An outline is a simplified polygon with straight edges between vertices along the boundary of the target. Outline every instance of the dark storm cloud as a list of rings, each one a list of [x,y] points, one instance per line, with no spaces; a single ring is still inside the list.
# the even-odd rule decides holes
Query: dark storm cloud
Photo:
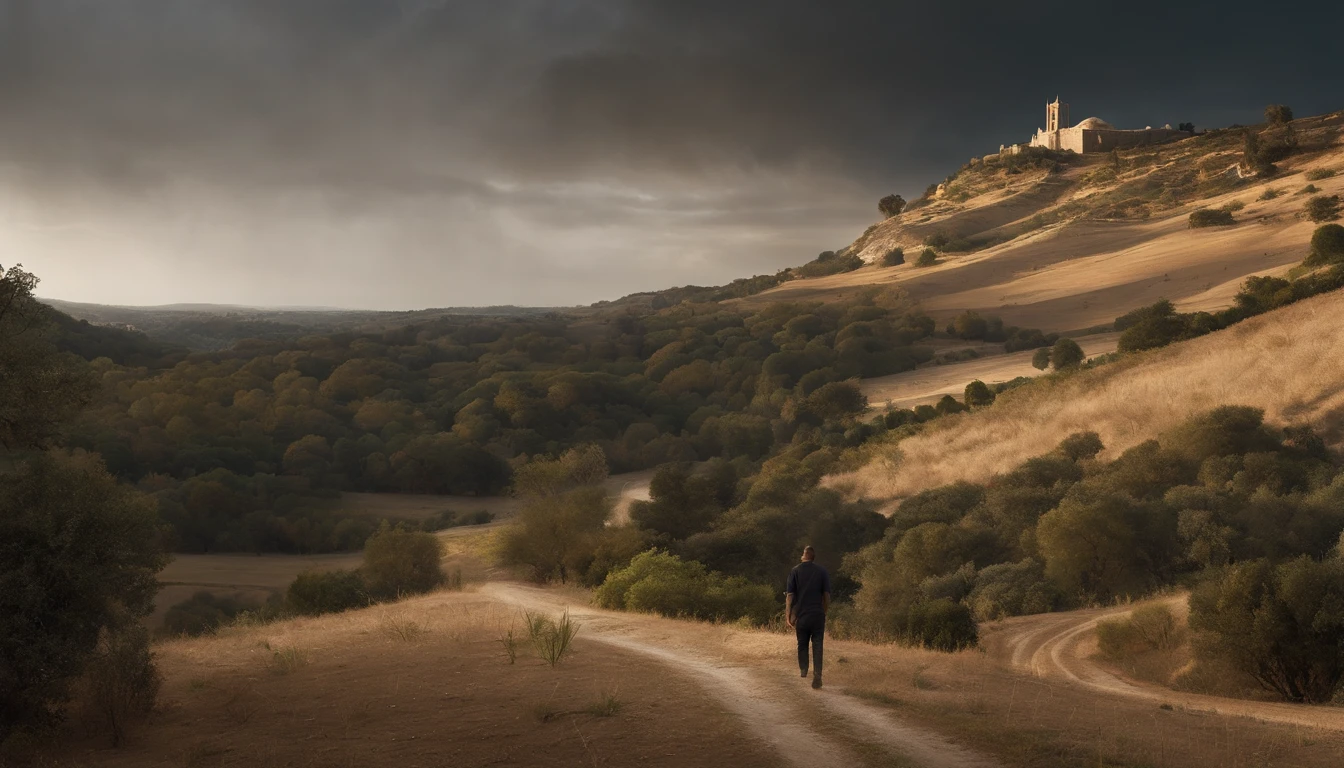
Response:
[[[108,301],[198,300],[396,306],[505,302],[556,303],[586,301],[673,283],[716,282],[800,262],[820,249],[842,245],[872,218],[873,199],[890,190],[911,196],[970,157],[1025,138],[1041,123],[1042,103],[1059,92],[1074,104],[1074,118],[1096,113],[1120,125],[1251,122],[1267,101],[1287,101],[1302,115],[1339,107],[1341,77],[1331,36],[1344,16],[1336,3],[1279,13],[1258,3],[1185,3],[1116,12],[1110,4],[696,0],[0,0],[0,259],[25,261],[46,277],[48,294]]]

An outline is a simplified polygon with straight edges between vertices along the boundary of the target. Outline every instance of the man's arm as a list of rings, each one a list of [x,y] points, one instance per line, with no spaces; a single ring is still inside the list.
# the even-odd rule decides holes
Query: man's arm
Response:
[[[794,596],[792,592],[788,592],[786,595],[785,614],[786,618],[786,625],[790,628],[794,628],[794,623],[792,617],[792,613],[791,609]]]

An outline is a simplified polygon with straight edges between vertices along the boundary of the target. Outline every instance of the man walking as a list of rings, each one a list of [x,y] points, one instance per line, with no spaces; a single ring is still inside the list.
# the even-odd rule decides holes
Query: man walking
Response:
[[[822,687],[823,643],[826,613],[829,607],[831,586],[828,571],[815,563],[815,550],[810,544],[804,548],[800,564],[792,569],[788,578],[786,590],[786,624],[796,630],[798,645],[798,659],[802,677],[807,678],[809,664],[808,651],[809,641],[812,648],[813,669],[814,675],[811,687],[818,689]]]

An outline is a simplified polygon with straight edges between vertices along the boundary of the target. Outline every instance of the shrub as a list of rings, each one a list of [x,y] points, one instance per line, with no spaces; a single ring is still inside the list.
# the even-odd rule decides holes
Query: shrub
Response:
[[[1344,679],[1344,571],[1344,561],[1337,559],[1318,561],[1306,556],[1275,566],[1265,559],[1236,563],[1207,579],[1190,597],[1190,627],[1197,632],[1195,650],[1200,658],[1226,661],[1255,678],[1260,684],[1287,700],[1314,703],[1329,702]]]
[[[295,614],[311,616],[344,611],[368,606],[371,602],[362,574],[355,570],[332,570],[328,571],[308,571],[299,575],[289,586],[286,597],[286,607]]]
[[[1303,263],[1307,266],[1320,266],[1337,263],[1344,262],[1344,226],[1337,224],[1325,224],[1316,229],[1311,239],[1309,255]]]
[[[1051,358],[1051,349],[1047,347],[1043,347],[1036,349],[1031,361],[1032,366],[1037,369],[1043,371],[1049,367]]]
[[[906,201],[899,195],[891,194],[881,198],[878,204],[878,211],[886,218],[890,218],[898,215],[906,208]]]
[[[900,247],[895,247],[886,253],[883,257],[882,261],[883,265],[888,267],[901,265],[905,263],[904,250]]]
[[[1340,197],[1336,195],[1330,196],[1318,196],[1310,198],[1304,207],[1304,214],[1314,223],[1321,223],[1334,220],[1339,218],[1341,204]]]
[[[965,340],[984,340],[989,329],[989,322],[974,311],[967,311],[955,318],[947,329],[949,333]]]
[[[917,601],[910,608],[906,618],[904,634],[909,642],[939,651],[952,652],[977,646],[978,640],[978,629],[970,610],[965,605],[947,599]]]
[[[1293,113],[1290,107],[1280,104],[1271,104],[1266,107],[1264,114],[1266,121],[1272,125],[1279,125],[1284,124],[1293,120]]]
[[[987,566],[978,572],[975,583],[966,602],[977,619],[987,621],[1013,616],[1050,612],[1059,604],[1059,596],[1045,579],[1043,565],[1030,557],[1015,563],[1004,563]]]
[[[930,248],[926,248],[921,253],[915,263],[915,267],[930,267],[938,263],[936,252]]]
[[[866,265],[863,259],[856,254],[837,255],[834,251],[827,251],[820,254],[815,260],[796,269],[797,274],[805,278],[813,278],[854,271]]]
[[[936,249],[940,249],[945,247],[949,243],[951,238],[945,233],[940,231],[932,233],[924,238],[923,244],[928,247]]]
[[[1269,201],[1277,198],[1282,194],[1280,190],[1272,188],[1267,188],[1257,199],[1261,201]]]
[[[1201,228],[1217,226],[1226,226],[1236,224],[1231,211],[1219,209],[1203,209],[1191,213],[1189,217],[1189,228]]]
[[[558,621],[542,616],[529,617],[529,628],[531,637],[539,657],[553,667],[557,666],[572,649],[573,640],[577,635],[581,625],[572,620],[567,610]]]
[[[132,625],[116,631],[104,631],[96,652],[90,662],[86,674],[88,689],[88,706],[95,720],[106,729],[114,747],[119,747],[124,743],[128,726],[149,714],[155,703],[162,679],[153,662],[148,629],[139,625]]]
[[[479,510],[475,512],[460,512],[449,509],[439,512],[421,521],[419,527],[424,532],[432,533],[450,528],[469,526],[484,525],[493,521],[494,513],[484,510]]]
[[[757,624],[766,624],[778,611],[773,592],[769,587],[750,583],[739,577],[728,577],[709,571],[699,561],[687,560],[660,550],[652,550],[634,557],[628,567],[611,572],[595,594],[596,603],[604,608],[653,613],[673,617],[688,617],[727,621],[745,619]]]
[[[393,527],[385,521],[380,528],[366,543],[362,570],[366,588],[374,600],[386,600],[430,591],[444,583],[446,577],[441,567],[441,550],[438,539],[432,534],[400,527]]]
[[[944,395],[933,407],[939,415],[949,415],[963,412],[967,410],[967,406],[958,401],[951,395]]]
[[[1050,354],[1051,365],[1056,370],[1075,368],[1085,360],[1085,355],[1081,347],[1071,339],[1064,338],[1057,341],[1051,349]]]
[[[967,407],[977,407],[990,405],[994,402],[995,394],[981,380],[974,380],[965,387],[963,400]]]
[[[1176,620],[1169,607],[1163,603],[1136,608],[1128,617],[1098,623],[1097,630],[1099,649],[1102,654],[1115,661],[1125,661],[1141,653],[1157,650],[1167,650],[1176,646],[1180,639]]]
[[[172,636],[188,636],[193,637],[211,633],[220,626],[232,620],[241,613],[259,609],[259,604],[244,602],[233,598],[217,596],[207,591],[200,591],[187,600],[170,607],[164,616],[163,633]]]
[[[1304,174],[1305,178],[1309,181],[1323,180],[1333,178],[1336,174],[1335,169],[1323,168],[1319,168],[1308,171]]]
[[[1295,194],[1300,195],[1315,194],[1321,191],[1320,189],[1313,184],[1307,184]]]

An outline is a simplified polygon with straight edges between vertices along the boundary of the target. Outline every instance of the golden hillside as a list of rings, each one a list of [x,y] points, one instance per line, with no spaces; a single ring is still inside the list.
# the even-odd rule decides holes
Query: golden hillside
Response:
[[[1344,111],[1291,123],[1300,150],[1282,163],[1272,179],[1241,178],[1242,131],[1215,131],[1172,143],[1120,152],[1118,171],[1109,155],[1087,155],[1054,169],[995,158],[974,161],[951,178],[940,198],[873,226],[840,254],[859,254],[869,265],[854,272],[788,282],[742,301],[753,306],[784,300],[836,300],[875,285],[898,284],[939,320],[968,309],[1001,317],[1009,324],[1064,332],[1098,327],[1133,309],[1167,297],[1183,311],[1218,309],[1229,305],[1238,285],[1249,275],[1281,273],[1301,261],[1315,226],[1299,215],[1308,196],[1300,191],[1312,183],[1324,194],[1344,194]],[[1227,206],[1235,209],[1236,225],[1192,230],[1186,221],[1193,210]],[[936,266],[921,269],[912,264],[930,237],[948,241]],[[898,245],[906,250],[906,265],[880,267],[881,257]],[[1333,178],[1311,181],[1305,176],[1318,168],[1339,171]]]
[[[938,419],[924,432],[880,452],[874,462],[839,480],[855,482],[858,491],[874,498],[896,499],[954,481],[982,482],[1019,464],[1024,459],[1050,451],[1064,437],[1078,431],[1097,431],[1107,448],[1101,458],[1108,459],[1203,410],[1230,403],[1264,408],[1269,423],[1310,422],[1330,444],[1344,443],[1344,368],[1339,361],[1339,350],[1344,348],[1344,297],[1332,292],[1253,318],[1206,336],[1131,356],[1098,368],[1050,377],[1004,395],[989,409]]]

